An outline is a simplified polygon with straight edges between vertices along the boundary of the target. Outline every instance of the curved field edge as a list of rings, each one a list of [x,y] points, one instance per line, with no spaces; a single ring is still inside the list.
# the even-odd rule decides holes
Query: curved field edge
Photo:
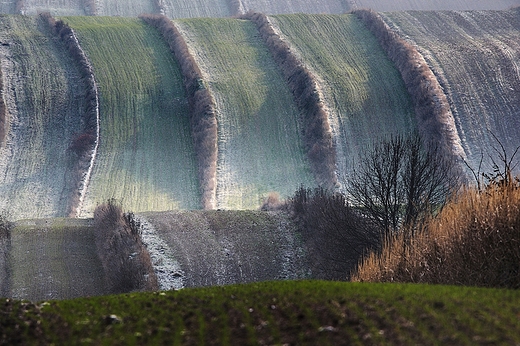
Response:
[[[520,291],[465,287],[398,284],[347,283],[314,281],[283,281],[150,293],[138,293],[61,301],[34,303],[6,300],[1,305],[4,328],[2,341],[30,343],[40,342],[60,344],[86,342],[94,344],[117,342],[123,344],[276,344],[354,344],[377,345],[418,344],[514,344],[520,342],[520,329],[517,318],[520,311]]]
[[[5,146],[1,148],[0,159],[0,188],[1,194],[0,209],[7,213],[12,219],[43,217],[65,216],[70,206],[72,196],[75,192],[75,180],[73,171],[74,155],[69,146],[75,135],[82,131],[81,117],[77,112],[85,108],[85,91],[82,86],[80,74],[73,60],[61,43],[43,28],[41,23],[37,17],[17,16],[1,16],[2,28],[0,33],[2,42],[0,52],[4,77],[4,92],[3,96],[9,115],[8,129]]]
[[[387,56],[374,35],[353,14],[341,15],[325,15],[291,14],[268,17],[275,29],[302,63],[316,77],[318,91],[323,97],[322,106],[327,111],[336,153],[338,178],[343,182],[349,171],[349,166],[368,145],[379,137],[392,134],[413,132],[417,127],[412,103],[399,72]]]
[[[386,13],[381,16],[393,30],[416,46],[421,53],[439,81],[447,97],[455,122],[457,131],[469,163],[476,169],[484,157],[484,170],[491,172],[492,167],[488,156],[495,156],[494,148],[498,146],[495,136],[501,141],[510,156],[520,144],[517,130],[520,125],[520,96],[520,66],[518,62],[520,55],[520,28],[519,24],[520,8],[507,11],[451,11]]]
[[[257,209],[269,192],[275,191],[284,196],[290,195],[301,184],[313,186],[314,182],[304,153],[301,135],[301,124],[298,111],[280,71],[263,42],[258,36],[258,32],[254,24],[247,20],[229,19],[174,20],[189,46],[195,53],[195,58],[201,69],[208,88],[215,98],[218,125],[217,208],[236,209]]]
[[[101,17],[64,17],[64,21],[74,29],[83,48],[92,64],[100,93],[100,143],[89,189],[86,196],[82,215],[89,215],[97,203],[101,203],[111,198],[121,201],[128,209],[136,211],[170,210],[175,209],[196,209],[200,207],[200,201],[195,154],[190,130],[188,106],[179,67],[158,32],[138,19]]]

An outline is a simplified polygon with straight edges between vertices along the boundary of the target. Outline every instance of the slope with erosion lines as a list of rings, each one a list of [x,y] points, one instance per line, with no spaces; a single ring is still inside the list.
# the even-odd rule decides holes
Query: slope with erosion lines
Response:
[[[339,14],[344,13],[351,9],[349,0],[320,0],[316,1],[300,0],[242,0],[243,7],[245,11],[249,11],[262,12],[268,14],[278,14],[301,13],[334,13]]]
[[[376,11],[394,11],[417,10],[425,11],[436,10],[503,10],[508,9],[514,6],[520,6],[520,0],[438,0],[434,1],[428,0],[394,0],[390,1],[386,0],[349,0],[352,8],[350,9],[365,9],[369,8]]]
[[[80,43],[91,61],[100,92],[100,143],[89,189],[86,196],[82,215],[90,215],[97,204],[113,198],[124,203],[127,208],[136,212],[145,211],[200,208],[196,163],[188,116],[188,109],[178,65],[156,31],[137,19],[98,17],[68,17],[63,19],[77,32]]]
[[[230,2],[234,0],[159,0],[163,14],[170,18],[175,18],[179,19],[184,18],[215,17],[229,17],[235,14],[231,10]]]
[[[273,25],[283,38],[289,42],[291,49],[301,58],[303,62],[317,77],[330,113],[330,122],[336,146],[337,155],[338,177],[340,182],[345,183],[344,179],[348,171],[348,167],[368,145],[382,136],[399,133],[408,133],[415,130],[415,123],[413,106],[399,73],[379,45],[375,38],[354,15],[314,15],[298,14],[270,16]]]
[[[416,44],[442,85],[448,98],[461,140],[469,162],[477,170],[482,153],[485,161],[484,170],[491,171],[488,155],[496,156],[493,147],[499,146],[492,134],[497,136],[510,155],[520,143],[518,132],[520,121],[520,9],[506,11],[434,12],[418,12],[388,13],[383,16],[387,23],[402,35]]]
[[[38,30],[38,18],[22,16],[0,16],[0,53],[4,78],[4,96],[10,118],[10,125],[6,146],[0,149],[0,208],[14,219],[44,217],[65,216],[69,207],[70,198],[74,192],[74,181],[70,171],[74,165],[73,154],[68,149],[73,137],[82,130],[81,112],[85,107],[84,92],[81,88],[80,77],[76,65],[60,42]]]
[[[9,258],[10,271],[8,297],[36,301],[47,299],[64,299],[106,294],[104,271],[96,251],[92,221],[88,219],[67,219],[56,218],[52,219],[24,220],[16,222],[15,226],[11,232],[11,248]]]
[[[211,90],[216,100],[218,128],[217,197],[217,208],[238,209],[256,209],[270,191],[276,191],[283,196],[290,196],[300,185],[315,186],[304,154],[301,136],[301,124],[298,112],[282,75],[259,36],[253,22],[234,19],[197,19],[176,21],[188,44],[192,49]]]
[[[297,235],[288,215],[284,213],[240,210],[242,211],[188,211],[149,213],[138,214],[141,218],[154,227],[156,235],[166,243],[180,267],[178,276],[182,276],[184,287],[195,287],[272,280],[305,278],[309,273],[309,267],[301,241]]]

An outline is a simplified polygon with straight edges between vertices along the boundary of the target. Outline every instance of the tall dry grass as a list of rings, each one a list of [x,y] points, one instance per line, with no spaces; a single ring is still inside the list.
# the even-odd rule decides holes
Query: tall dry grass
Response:
[[[191,53],[188,46],[181,33],[170,19],[163,15],[141,15],[140,18],[150,25],[158,30],[168,45],[172,53],[180,65],[184,84],[190,108],[190,120],[193,140],[198,162],[198,176],[201,189],[201,204],[204,209],[214,209],[216,201],[216,176],[218,152],[218,133],[215,101],[210,91],[205,85],[201,70]]]
[[[98,206],[94,212],[95,237],[97,252],[103,266],[109,293],[123,293],[133,291],[153,291],[158,290],[158,283],[149,254],[141,239],[140,226],[131,213],[123,213],[122,208],[111,199],[106,203]]]
[[[470,188],[449,202],[438,215],[430,219],[412,239],[406,239],[403,233],[388,241],[380,254],[372,254],[362,262],[356,274],[352,277],[352,281],[389,282],[404,282],[482,286],[489,287],[520,288],[520,186],[516,183],[512,183],[507,186],[501,185],[492,185],[482,192]]]
[[[260,34],[274,59],[280,68],[288,84],[298,108],[303,114],[304,143],[314,176],[319,185],[328,188],[333,188],[337,182],[337,177],[335,172],[336,164],[336,153],[333,143],[332,134],[327,113],[324,108],[324,103],[318,92],[318,85],[315,77],[296,56],[291,50],[289,46],[275,31],[267,16],[261,13],[249,12],[241,17],[250,20],[255,23]]]

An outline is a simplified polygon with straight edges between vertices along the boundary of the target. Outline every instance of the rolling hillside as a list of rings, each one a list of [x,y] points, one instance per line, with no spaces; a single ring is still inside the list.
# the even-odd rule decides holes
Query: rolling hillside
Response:
[[[199,19],[176,21],[188,44],[195,54],[210,89],[216,99],[218,130],[217,199],[216,207],[227,209],[257,209],[269,192],[276,191],[282,196],[289,196],[302,184],[313,186],[314,184],[302,147],[301,128],[298,111],[281,73],[258,35],[256,28],[250,21],[231,19]]]
[[[447,96],[465,152],[471,165],[477,170],[482,153],[486,171],[491,171],[488,155],[496,156],[493,147],[499,147],[493,135],[494,133],[505,147],[510,156],[520,144],[518,130],[520,123],[520,68],[518,62],[520,55],[520,9],[506,11],[436,12],[400,12],[388,13],[383,16],[388,24],[396,30],[404,37],[416,44],[440,82]]]
[[[101,122],[100,145],[84,207],[84,215],[89,215],[97,204],[113,198],[122,202],[129,210],[142,211],[181,209],[198,209],[200,204],[195,159],[189,124],[187,103],[178,66],[168,49],[155,30],[137,19],[98,17],[68,17],[64,19],[77,32],[80,42],[91,62],[100,91],[100,112]]]
[[[513,6],[520,6],[520,0],[439,0],[435,1],[423,0],[394,0],[390,1],[384,0],[348,0],[352,9],[364,9],[369,8],[378,11],[386,12],[391,11],[396,11],[417,10],[421,11],[442,10],[506,10]]]
[[[380,47],[374,36],[352,15],[300,15],[282,15],[269,17],[273,24],[308,68],[313,72],[317,79],[329,113],[329,119],[334,137],[337,156],[338,177],[341,182],[348,171],[348,167],[373,140],[389,134],[408,133],[415,129],[413,106],[398,72]]]
[[[0,51],[1,66],[4,77],[4,97],[7,107],[9,123],[9,131],[6,144],[0,150],[0,209],[13,219],[66,216],[70,208],[70,199],[74,191],[74,183],[71,171],[73,164],[73,157],[69,147],[73,137],[81,131],[81,118],[78,114],[85,106],[84,93],[79,84],[79,72],[64,46],[41,31],[42,26],[35,17],[0,16],[0,38],[1,42]]]

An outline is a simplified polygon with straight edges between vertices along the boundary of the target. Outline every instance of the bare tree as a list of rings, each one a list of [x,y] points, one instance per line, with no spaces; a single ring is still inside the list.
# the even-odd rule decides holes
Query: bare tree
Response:
[[[410,231],[412,236],[417,225],[426,216],[442,207],[450,195],[461,187],[461,182],[459,166],[453,157],[447,157],[441,147],[433,143],[425,143],[416,135],[409,137],[401,136],[391,137],[375,143],[365,152],[359,156],[358,162],[353,165],[348,181],[347,192],[353,206],[360,208],[373,222],[379,225],[382,232],[381,236],[387,237],[398,232],[403,229]]]

